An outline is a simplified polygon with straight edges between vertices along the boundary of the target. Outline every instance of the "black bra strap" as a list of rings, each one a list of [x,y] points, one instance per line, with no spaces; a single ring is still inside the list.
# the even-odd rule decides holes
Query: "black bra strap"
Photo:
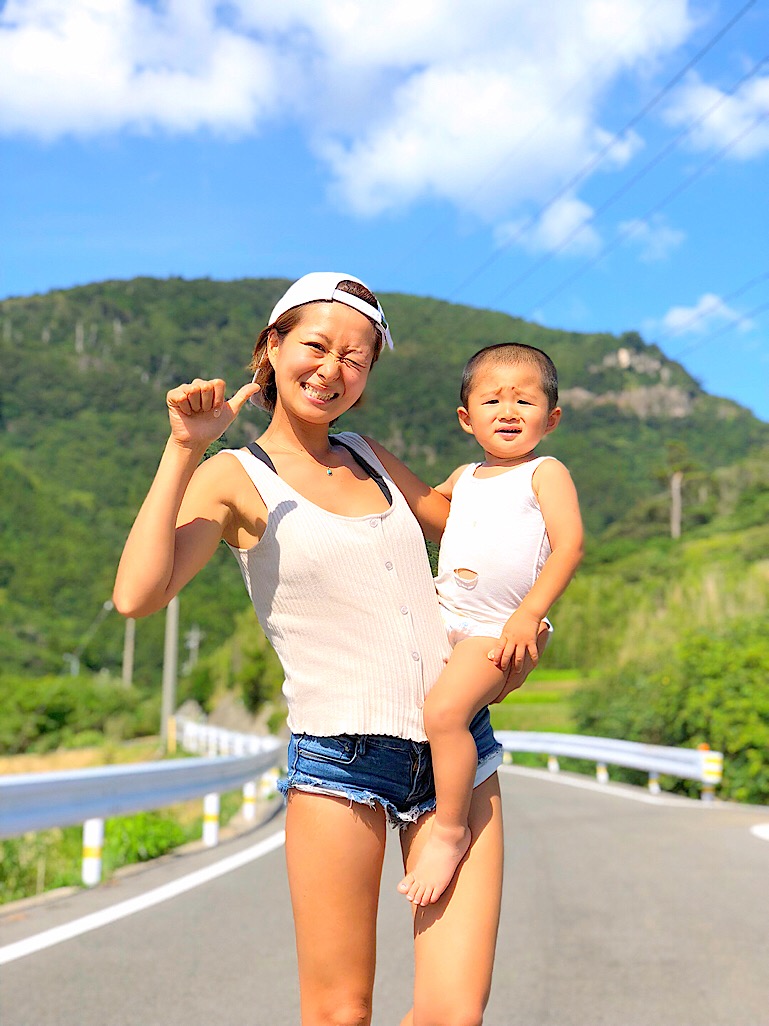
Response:
[[[264,463],[271,470],[277,475],[277,471],[273,462],[267,453],[254,441],[247,445],[248,450],[258,459]]]
[[[352,448],[340,440],[330,437],[330,444],[341,446],[346,449],[361,468],[377,485],[389,504],[392,505],[392,494],[383,476]],[[247,445],[247,449],[277,475],[274,463],[267,453],[256,442],[252,442]]]
[[[353,449],[341,440],[330,438],[332,444],[340,445],[348,451],[356,462],[374,481],[380,489],[387,501],[388,505],[392,505],[392,494],[386,482],[381,474],[373,467],[359,454]]]

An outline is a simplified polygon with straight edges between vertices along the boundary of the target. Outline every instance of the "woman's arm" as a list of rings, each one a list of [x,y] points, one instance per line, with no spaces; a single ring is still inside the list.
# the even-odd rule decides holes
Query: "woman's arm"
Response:
[[[364,436],[366,440],[405,498],[418,521],[426,538],[439,544],[444,529],[449,510],[449,502],[447,498],[421,480],[390,452],[373,440]]]
[[[231,513],[228,497],[229,468],[224,460],[211,460],[198,466],[209,444],[226,430],[257,386],[246,385],[228,402],[224,400],[224,382],[219,379],[205,381],[198,380],[171,390],[167,396],[171,431],[152,484],[127,539],[119,565],[113,595],[116,608],[125,616],[142,617],[163,608],[210,559],[227,526]]]

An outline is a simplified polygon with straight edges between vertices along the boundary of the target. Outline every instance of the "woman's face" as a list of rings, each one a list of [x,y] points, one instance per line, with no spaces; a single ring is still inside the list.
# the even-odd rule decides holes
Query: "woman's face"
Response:
[[[304,420],[315,422],[330,422],[351,408],[363,393],[374,354],[375,328],[363,314],[339,302],[320,302],[306,305],[299,321],[282,339],[273,331],[268,342],[268,355],[274,369],[279,406]]]

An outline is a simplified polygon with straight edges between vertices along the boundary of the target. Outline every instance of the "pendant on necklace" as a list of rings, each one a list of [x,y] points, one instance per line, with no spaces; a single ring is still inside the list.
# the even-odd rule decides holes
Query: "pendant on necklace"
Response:
[[[330,468],[326,468],[326,472],[328,477],[332,476],[332,469]]]

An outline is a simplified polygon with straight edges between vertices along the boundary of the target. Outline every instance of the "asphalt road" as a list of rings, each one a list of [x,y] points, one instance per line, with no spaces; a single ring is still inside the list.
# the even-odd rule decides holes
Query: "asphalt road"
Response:
[[[485,1022],[494,1026],[769,1026],[769,842],[750,832],[754,824],[769,829],[769,809],[649,798],[640,790],[591,784],[524,770],[502,771],[507,843],[505,896],[493,993]],[[278,819],[217,849],[169,858],[90,891],[4,911],[0,916],[0,1026],[299,1026],[292,930]],[[374,1026],[396,1026],[410,1004],[410,916],[407,904],[394,890],[400,873],[394,835],[386,863],[380,914],[379,964],[375,1000]],[[241,866],[154,906],[31,953],[17,946],[51,936],[45,932],[118,906],[211,867],[231,866],[235,859]],[[256,858],[264,841],[272,849]]]

